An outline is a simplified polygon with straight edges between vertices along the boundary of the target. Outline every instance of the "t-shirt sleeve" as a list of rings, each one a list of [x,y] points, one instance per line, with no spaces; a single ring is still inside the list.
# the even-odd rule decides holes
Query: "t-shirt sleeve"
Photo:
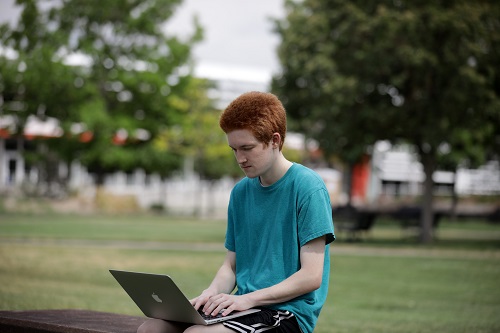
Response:
[[[326,244],[332,243],[335,239],[332,216],[332,210],[329,196],[326,189],[318,189],[305,198],[300,208],[298,219],[298,229],[300,248],[308,242],[319,237],[326,236]]]

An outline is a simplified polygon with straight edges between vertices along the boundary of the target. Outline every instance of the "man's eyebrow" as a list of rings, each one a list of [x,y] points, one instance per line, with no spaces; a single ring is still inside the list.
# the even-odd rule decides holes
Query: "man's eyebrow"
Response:
[[[244,144],[238,147],[238,148],[242,149],[240,148],[246,148],[255,147],[255,144],[251,143],[253,144]],[[230,148],[235,149],[237,148],[231,146],[230,144],[229,146]]]

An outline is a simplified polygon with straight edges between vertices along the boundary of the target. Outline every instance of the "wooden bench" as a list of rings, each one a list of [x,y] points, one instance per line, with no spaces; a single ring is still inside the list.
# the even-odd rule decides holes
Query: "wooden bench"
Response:
[[[0,332],[5,333],[98,333],[135,333],[137,329],[147,318],[141,317],[110,313],[85,310],[35,310],[33,311],[0,311]]]
[[[360,210],[353,206],[340,206],[332,208],[332,212],[335,229],[340,234],[347,232],[346,241],[360,241],[363,233],[368,233],[374,225],[377,215],[374,213]]]

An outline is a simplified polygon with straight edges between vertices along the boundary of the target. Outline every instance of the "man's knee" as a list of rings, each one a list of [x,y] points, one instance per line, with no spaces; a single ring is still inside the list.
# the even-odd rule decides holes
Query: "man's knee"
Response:
[[[184,332],[185,333],[229,333],[234,332],[223,325],[219,323],[220,324],[210,325],[211,326],[196,325],[188,327]]]
[[[157,319],[148,319],[137,329],[137,333],[180,333],[184,332],[184,330],[188,326],[177,323],[171,323],[163,320]]]
[[[160,324],[156,322],[159,320],[153,319],[148,319],[137,329],[137,333],[149,333],[158,332],[158,333],[161,331],[159,330]]]
[[[200,333],[205,332],[205,326],[195,325],[193,325],[185,330],[184,333]]]

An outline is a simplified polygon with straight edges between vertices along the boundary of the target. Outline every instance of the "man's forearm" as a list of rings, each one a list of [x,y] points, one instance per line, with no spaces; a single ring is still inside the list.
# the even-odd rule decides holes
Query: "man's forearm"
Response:
[[[233,271],[229,268],[224,265],[219,270],[208,288],[214,290],[216,294],[222,293],[229,294],[234,290],[236,281],[235,275]]]
[[[247,294],[246,297],[249,297],[254,306],[263,306],[285,302],[302,295],[306,294],[319,288],[319,285],[313,281],[308,277],[306,272],[301,272],[299,271],[282,282],[271,287],[266,288]]]
[[[228,251],[226,255],[225,259],[222,265],[219,269],[212,282],[207,289],[213,290],[215,294],[223,293],[230,294],[234,289],[236,285],[235,260],[236,256],[234,252]]]
[[[325,242],[325,238],[321,237],[306,244],[301,248],[301,269],[283,281],[273,286],[250,293],[244,296],[249,298],[253,306],[262,306],[285,302],[297,297],[308,293],[320,288],[322,281],[324,261]]]

